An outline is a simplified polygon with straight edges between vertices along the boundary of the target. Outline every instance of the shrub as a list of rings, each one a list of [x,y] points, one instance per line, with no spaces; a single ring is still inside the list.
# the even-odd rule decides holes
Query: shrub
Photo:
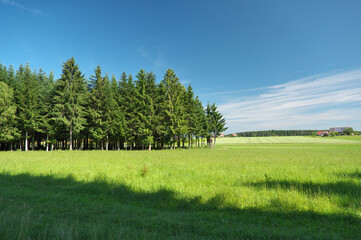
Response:
[[[345,129],[344,129],[343,133],[346,135],[350,135],[354,132],[353,128],[347,128]]]

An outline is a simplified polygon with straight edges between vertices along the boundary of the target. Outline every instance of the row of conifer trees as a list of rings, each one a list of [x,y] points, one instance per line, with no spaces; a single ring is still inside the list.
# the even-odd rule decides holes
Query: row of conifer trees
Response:
[[[44,150],[48,151],[56,149],[104,149],[109,150],[130,149],[153,149],[199,147],[214,145],[210,138],[225,130],[225,120],[218,110],[215,104],[207,104],[206,109],[194,94],[191,86],[184,87],[172,69],[168,69],[160,83],[156,83],[156,75],[140,70],[134,81],[131,74],[122,73],[119,82],[114,76],[103,75],[99,65],[88,80],[83,75],[73,57],[62,64],[62,72],[60,78],[55,80],[52,71],[48,76],[41,70],[31,70],[28,64],[20,66],[16,73],[12,66],[7,67],[0,64],[0,150]]]

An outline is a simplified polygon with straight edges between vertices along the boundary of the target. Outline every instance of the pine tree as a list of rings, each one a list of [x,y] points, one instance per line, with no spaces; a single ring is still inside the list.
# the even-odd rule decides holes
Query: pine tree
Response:
[[[50,72],[49,76],[43,76],[46,74],[43,74],[41,70],[39,74],[38,73],[39,80],[41,83],[41,98],[42,106],[41,104],[42,127],[41,127],[46,136],[46,151],[50,150],[49,149],[49,144],[54,142],[53,138],[55,133],[55,124],[52,119],[52,110],[53,106],[52,101],[54,90],[54,75],[52,71]]]
[[[226,123],[225,118],[223,118],[222,114],[218,112],[216,105],[213,103],[211,106],[208,102],[206,111],[207,113],[207,118],[209,129],[213,136],[213,142],[212,147],[214,148],[216,145],[216,138],[218,134],[227,129],[227,127],[225,127]]]
[[[203,147],[203,138],[208,136],[206,135],[210,134],[208,132],[208,128],[207,119],[205,111],[201,102],[198,98],[198,96],[197,96],[194,101],[195,101],[195,114],[194,129],[196,136],[201,138],[201,147]]]
[[[137,75],[137,81],[135,82],[136,86],[137,108],[137,116],[136,118],[137,122],[136,126],[137,132],[142,149],[144,149],[144,146],[147,145],[149,150],[151,150],[151,145],[153,142],[153,134],[154,132],[153,125],[155,113],[154,104],[154,94],[156,90],[155,80],[155,76],[151,73],[146,73],[142,68]]]
[[[114,75],[113,75],[111,80],[110,89],[110,93],[113,100],[111,101],[115,101],[109,106],[114,106],[110,109],[112,109],[112,114],[114,118],[111,128],[112,134],[111,134],[113,139],[116,143],[118,151],[121,147],[121,141],[124,137],[124,113],[121,108],[120,103],[120,95],[118,83]]]
[[[16,85],[16,80],[14,68],[11,64],[8,69],[7,80],[7,82],[8,86],[14,89],[15,89]]]
[[[193,140],[199,148],[199,139],[206,137],[210,141],[211,136],[217,136],[220,132],[225,130],[225,120],[214,105],[209,105],[204,109],[201,102],[194,94],[191,85],[186,89],[180,82],[173,70],[168,69],[161,82],[156,84],[156,76],[141,69],[137,75],[137,80],[133,82],[132,76],[123,73],[119,82],[112,76],[111,83],[107,74],[103,77],[99,65],[95,70],[95,74],[91,76],[89,86],[75,61],[72,57],[63,64],[61,78],[54,83],[54,76],[51,71],[48,77],[42,70],[32,72],[28,64],[21,66],[15,75],[12,65],[8,69],[0,63],[0,133],[1,149],[11,149],[17,145],[16,139],[20,140],[18,146],[22,149],[28,150],[28,138],[32,138],[32,149],[42,149],[42,143],[46,143],[45,148],[48,152],[50,144],[56,148],[66,149],[68,144],[70,151],[75,146],[79,149],[88,149],[93,140],[97,141],[96,148],[103,148],[104,142],[106,150],[123,148],[126,142],[129,149],[141,149],[164,148],[168,143],[171,149],[184,144],[188,140],[190,148]],[[295,133],[288,131],[284,134],[290,135]],[[256,133],[251,134],[270,134],[261,132]]]
[[[17,74],[17,83],[16,94],[18,110],[19,127],[25,134],[25,151],[28,151],[28,145],[29,131],[32,136],[32,150],[35,150],[35,135],[37,131],[41,131],[41,122],[42,120],[40,112],[40,87],[39,83],[36,78],[36,74],[32,73],[28,64],[27,63],[23,69],[21,65]]]
[[[0,142],[12,142],[15,138],[19,136],[19,134],[16,127],[16,115],[15,117],[16,110],[16,106],[14,102],[13,91],[5,82],[0,82]],[[11,144],[11,148],[12,150],[12,146]]]
[[[7,84],[8,87],[9,85],[7,77],[8,74],[6,66],[5,66],[1,64],[0,65],[0,82],[3,82]]]
[[[105,86],[106,86],[105,90],[104,107],[104,130],[106,137],[106,150],[110,149],[109,148],[109,142],[110,138],[115,139],[117,134],[121,133],[122,124],[121,121],[121,117],[120,113],[119,106],[116,100],[115,91],[111,89],[114,82],[111,86],[108,75],[107,74],[104,78]]]
[[[127,144],[127,149],[129,145],[130,150],[132,150],[136,135],[137,117],[137,100],[135,85],[132,78],[131,74],[127,77],[124,72],[121,77],[121,81],[119,83],[119,104],[122,114],[124,114],[124,132],[125,140]]]
[[[151,72],[147,73],[146,80],[146,94],[147,116],[147,124],[146,126],[148,130],[148,134],[146,140],[146,144],[148,144],[148,150],[151,150],[152,143],[154,143],[154,136],[156,133],[157,126],[159,123],[157,115],[156,116],[157,93],[156,76]]]
[[[63,66],[61,78],[56,81],[55,86],[54,107],[54,120],[58,122],[63,124],[69,132],[69,149],[72,150],[73,148],[73,134],[79,133],[83,129],[86,122],[85,115],[85,111],[86,83],[84,76],[81,72],[73,57],[65,62]]]
[[[92,75],[90,79],[90,102],[89,106],[90,106],[89,112],[90,118],[90,126],[89,130],[92,138],[99,142],[102,150],[103,150],[103,141],[106,135],[105,128],[106,128],[105,123],[105,103],[107,83],[105,78],[101,76],[101,69],[99,65],[95,70],[95,75]]]
[[[193,89],[192,89],[191,85],[189,85],[186,92],[184,101],[185,109],[186,128],[188,135],[188,140],[189,144],[188,147],[191,148],[192,146],[192,141],[193,135],[195,132],[196,111],[195,104]]]
[[[165,125],[165,134],[169,136],[169,139],[171,144],[171,148],[175,148],[175,143],[178,142],[178,147],[180,144],[180,139],[181,135],[186,133],[184,109],[184,94],[186,94],[186,91],[184,87],[179,81],[179,79],[176,75],[172,69],[168,69],[160,85],[161,93],[165,95],[165,98],[163,98],[162,107],[164,117],[163,117]]]

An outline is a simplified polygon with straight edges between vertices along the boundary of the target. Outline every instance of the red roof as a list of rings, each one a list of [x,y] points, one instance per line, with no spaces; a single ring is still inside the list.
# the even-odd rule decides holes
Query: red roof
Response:
[[[327,133],[328,135],[328,131],[319,131],[318,130],[317,135],[321,135],[323,133]]]

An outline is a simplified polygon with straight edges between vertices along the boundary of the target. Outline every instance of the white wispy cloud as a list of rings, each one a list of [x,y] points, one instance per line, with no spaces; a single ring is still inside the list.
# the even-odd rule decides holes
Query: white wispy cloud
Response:
[[[143,46],[139,46],[136,50],[137,54],[141,57],[147,61],[154,67],[157,69],[164,68],[168,67],[167,66],[166,62],[163,56],[162,51],[158,49],[154,51],[151,51],[147,49]]]
[[[264,130],[269,129],[304,129],[327,128],[335,124],[349,125],[353,124],[354,128],[361,129],[361,69],[356,70],[316,75],[278,85],[268,87],[260,94],[230,102],[219,106],[219,110],[223,113],[227,120],[230,131]]]
[[[223,91],[207,93],[203,94],[204,95],[210,96],[223,95],[234,94],[238,93],[251,92],[262,90],[268,89],[268,87],[264,87],[260,88],[256,88],[248,89],[237,90]]]
[[[35,15],[47,16],[47,14],[46,14],[42,11],[38,9],[34,8],[30,8],[23,5],[17,2],[10,0],[0,0],[0,4],[1,3],[13,6],[30,12]]]

